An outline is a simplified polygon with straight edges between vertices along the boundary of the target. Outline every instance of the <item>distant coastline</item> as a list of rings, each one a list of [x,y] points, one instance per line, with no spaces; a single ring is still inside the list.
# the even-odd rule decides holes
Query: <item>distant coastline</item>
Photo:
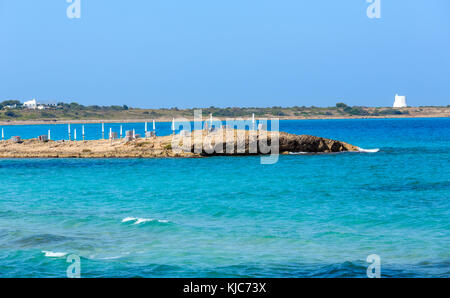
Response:
[[[163,108],[159,109],[148,109],[134,108],[126,106],[85,106],[75,103],[59,103],[55,105],[50,105],[31,108],[17,101],[8,101],[0,103],[0,125],[28,125],[74,123],[91,123],[110,122],[115,123],[155,121],[160,122],[170,122],[174,118],[181,118],[192,120],[196,109]],[[335,107],[308,107],[302,106],[284,107],[276,106],[263,108],[255,107],[236,107],[220,108],[216,107],[200,108],[205,118],[211,114],[221,120],[242,118],[249,119],[254,114],[256,118],[278,118],[282,120],[336,119],[371,119],[394,118],[423,118],[450,117],[450,106],[428,106],[397,108],[387,107],[375,107],[349,106],[344,103],[337,103]]]
[[[151,117],[144,119],[87,119],[83,120],[77,119],[39,120],[9,120],[11,121],[0,120],[0,126],[27,125],[34,125],[65,124],[69,123],[74,124],[85,124],[108,123],[142,123],[154,120],[157,122],[171,122],[173,118],[165,117],[167,118],[152,118]],[[261,117],[255,117],[258,118],[278,118],[281,120],[335,120],[358,119],[378,119],[421,118],[450,118],[450,113],[438,113],[436,114],[428,114],[420,115],[422,114],[410,115],[396,115],[374,116],[313,116],[309,117],[287,116],[279,116],[273,115]],[[193,121],[193,117],[182,117]],[[249,116],[245,117],[236,117],[239,118],[249,118]],[[204,114],[204,118],[206,121],[206,117]],[[235,116],[230,118],[236,118]],[[221,119],[225,121],[225,118]]]

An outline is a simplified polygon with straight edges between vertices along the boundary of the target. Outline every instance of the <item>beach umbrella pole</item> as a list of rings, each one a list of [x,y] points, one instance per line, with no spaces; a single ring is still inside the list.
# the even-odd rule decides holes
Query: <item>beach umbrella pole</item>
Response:
[[[153,136],[156,137],[156,129],[154,128],[156,128],[155,124],[155,120],[153,120]]]
[[[148,129],[147,131],[148,125],[147,120],[145,123],[145,138],[147,138],[147,133]]]

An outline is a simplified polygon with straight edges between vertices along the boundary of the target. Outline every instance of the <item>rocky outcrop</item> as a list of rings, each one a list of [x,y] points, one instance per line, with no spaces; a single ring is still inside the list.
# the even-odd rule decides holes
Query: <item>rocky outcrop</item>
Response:
[[[223,138],[224,142],[220,142],[216,144],[217,137],[220,133],[215,133],[203,134],[203,138],[196,138],[192,137],[191,142],[190,152],[199,152],[202,156],[223,155],[254,155],[267,154],[267,148],[263,145],[272,146],[272,136],[269,134],[262,136],[256,133],[252,134],[248,131],[240,131],[236,130],[231,134],[223,133]],[[344,142],[318,137],[307,135],[297,135],[280,132],[278,138],[279,147],[278,152],[282,154],[303,152],[306,153],[331,153],[351,151],[359,151],[358,147],[352,145]],[[195,150],[195,148],[204,148],[201,152]],[[209,140],[206,138],[207,134],[212,139]],[[253,148],[251,144],[253,141]]]
[[[244,155],[271,154],[266,149],[274,144],[270,134],[266,139],[261,135],[247,131],[235,131],[224,133],[223,141],[228,141],[228,151],[226,143],[216,142],[219,131],[210,133],[202,131],[199,138],[195,139],[192,133],[190,145],[185,147],[185,151],[172,149],[172,136],[168,136],[145,139],[138,139],[127,143],[124,139],[114,140],[70,141],[56,141],[42,142],[36,139],[25,140],[21,143],[16,143],[11,140],[0,142],[0,158],[144,158],[167,157],[199,157],[219,155]],[[358,147],[342,142],[313,136],[288,134],[281,132],[279,136],[279,154],[285,154],[291,152],[326,153],[352,151],[358,151]],[[260,141],[268,145],[263,148]],[[179,145],[183,145],[181,139]],[[199,151],[194,149],[203,148]]]
[[[314,136],[306,135],[296,135],[284,133],[280,133],[280,152],[296,152],[319,153],[328,153],[337,152],[354,151],[358,151],[358,147],[352,145],[344,142],[323,138]]]

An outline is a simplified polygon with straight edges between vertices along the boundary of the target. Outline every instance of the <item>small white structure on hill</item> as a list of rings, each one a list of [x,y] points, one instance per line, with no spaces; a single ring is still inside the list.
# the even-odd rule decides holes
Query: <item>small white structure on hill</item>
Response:
[[[27,101],[23,103],[23,105],[25,108],[32,109],[36,109],[37,107],[37,103],[36,99],[32,99],[34,100]]]
[[[395,96],[395,100],[393,106],[395,108],[403,108],[407,107],[406,96],[401,96],[397,94]]]

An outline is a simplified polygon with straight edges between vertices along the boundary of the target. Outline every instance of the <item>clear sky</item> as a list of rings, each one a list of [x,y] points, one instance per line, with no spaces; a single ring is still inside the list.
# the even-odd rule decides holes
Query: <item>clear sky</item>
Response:
[[[109,105],[113,104],[152,108],[165,107],[291,106],[296,105],[332,106],[341,101],[351,105],[384,106],[392,105],[395,93],[406,94],[410,105],[450,105],[450,0],[381,0],[381,19],[369,19],[366,14],[368,3],[364,0],[136,0],[129,1],[109,0],[81,0],[81,19],[70,19],[66,17],[67,0],[0,0],[0,100],[11,99],[27,100],[34,97],[43,101],[74,101],[84,104]]]

